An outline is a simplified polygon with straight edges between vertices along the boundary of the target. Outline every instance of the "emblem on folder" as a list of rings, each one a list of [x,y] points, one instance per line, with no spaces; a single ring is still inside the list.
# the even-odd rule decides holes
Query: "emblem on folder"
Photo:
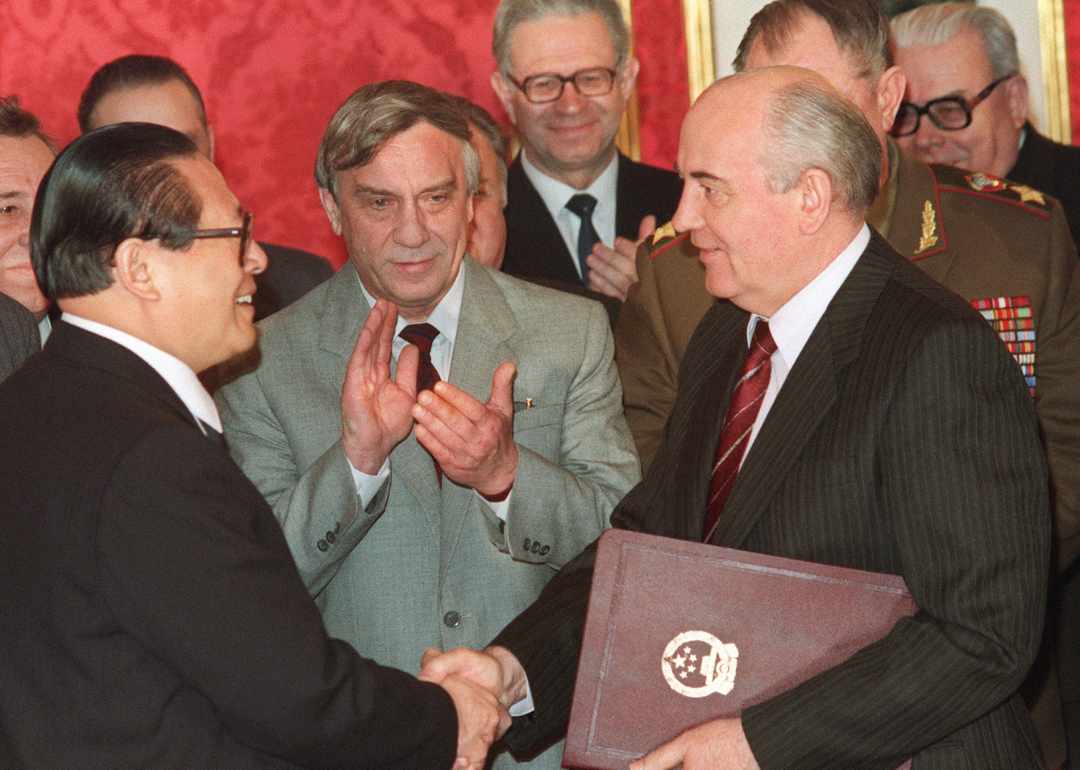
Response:
[[[662,671],[665,679],[671,689],[683,696],[694,698],[705,697],[715,693],[728,694],[733,690],[739,651],[735,644],[723,642],[711,634],[703,631],[686,631],[673,638],[664,650],[662,661]]]

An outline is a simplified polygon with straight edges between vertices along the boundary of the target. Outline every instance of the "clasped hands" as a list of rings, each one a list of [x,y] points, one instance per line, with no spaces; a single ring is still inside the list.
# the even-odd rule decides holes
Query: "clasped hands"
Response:
[[[421,444],[433,456],[448,479],[490,497],[505,493],[513,484],[518,462],[518,450],[513,438],[513,416],[512,385],[516,370],[512,362],[504,362],[493,374],[491,396],[485,404],[447,382],[439,382],[430,390],[416,394],[416,374],[420,353],[414,345],[406,346],[398,357],[396,379],[390,376],[390,363],[397,319],[397,307],[380,298],[368,315],[347,366],[342,395],[342,443],[349,462],[362,473],[376,475],[393,449],[413,431]]]
[[[617,237],[611,248],[598,241],[586,259],[589,270],[589,279],[588,288],[616,298],[624,302],[630,286],[638,281],[636,266],[636,252],[638,247],[656,228],[656,217],[652,215],[645,216],[639,226],[638,241],[633,241],[627,238]]]
[[[740,718],[716,719],[690,729],[631,763],[628,770],[667,770],[681,766],[685,770],[760,770],[743,732]],[[431,648],[425,652],[421,680],[442,683],[453,677],[465,678],[496,698],[501,707],[507,710],[527,695],[527,682],[524,670],[517,658],[507,649],[495,646],[479,652],[459,647],[444,654]]]

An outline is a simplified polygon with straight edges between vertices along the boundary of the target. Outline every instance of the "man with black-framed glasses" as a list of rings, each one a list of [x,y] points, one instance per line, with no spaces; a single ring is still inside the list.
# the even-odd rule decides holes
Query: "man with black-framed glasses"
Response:
[[[897,62],[907,77],[907,89],[892,131],[900,145],[925,161],[950,164],[1004,178],[1054,196],[1062,203],[1074,242],[1080,239],[1080,148],[1058,143],[1038,133],[1028,120],[1028,84],[1020,69],[1015,34],[1005,17],[995,9],[963,3],[947,2],[919,8],[896,17],[892,22]]]
[[[616,0],[502,0],[496,13],[492,48],[499,68],[491,82],[520,138],[522,149],[509,169],[505,273],[584,286],[622,300],[637,277],[634,261],[635,243],[675,213],[682,185],[675,173],[635,162],[616,150],[615,138],[639,69],[639,62],[629,54],[629,33]]]

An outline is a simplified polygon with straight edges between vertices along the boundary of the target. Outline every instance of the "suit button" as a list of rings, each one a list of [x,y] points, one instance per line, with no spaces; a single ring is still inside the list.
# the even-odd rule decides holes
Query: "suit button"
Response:
[[[528,552],[532,543],[532,542],[529,538],[525,538],[523,542],[523,549],[527,552]]]
[[[448,611],[444,616],[443,621],[446,626],[452,628],[456,628],[460,623],[460,616],[458,612],[454,611]]]
[[[331,530],[326,533],[325,539],[328,543],[333,544],[336,539],[336,535]]]
[[[320,539],[317,543],[317,547],[320,551],[325,552],[329,550],[329,545],[326,540]]]
[[[550,546],[546,545],[544,545],[541,549],[539,553],[540,556],[544,556],[548,554],[550,551]]]
[[[540,549],[540,544],[537,542],[533,542],[530,551],[534,554],[538,553]]]

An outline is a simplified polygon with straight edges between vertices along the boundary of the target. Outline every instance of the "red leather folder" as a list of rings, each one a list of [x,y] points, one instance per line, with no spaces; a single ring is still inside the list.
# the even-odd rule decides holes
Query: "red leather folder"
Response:
[[[784,691],[845,660],[856,651],[887,634],[897,620],[917,610],[901,578],[620,530],[610,530],[600,538],[563,762],[566,767],[588,770],[625,770],[627,764],[690,727],[716,718],[737,716],[745,708]]]

